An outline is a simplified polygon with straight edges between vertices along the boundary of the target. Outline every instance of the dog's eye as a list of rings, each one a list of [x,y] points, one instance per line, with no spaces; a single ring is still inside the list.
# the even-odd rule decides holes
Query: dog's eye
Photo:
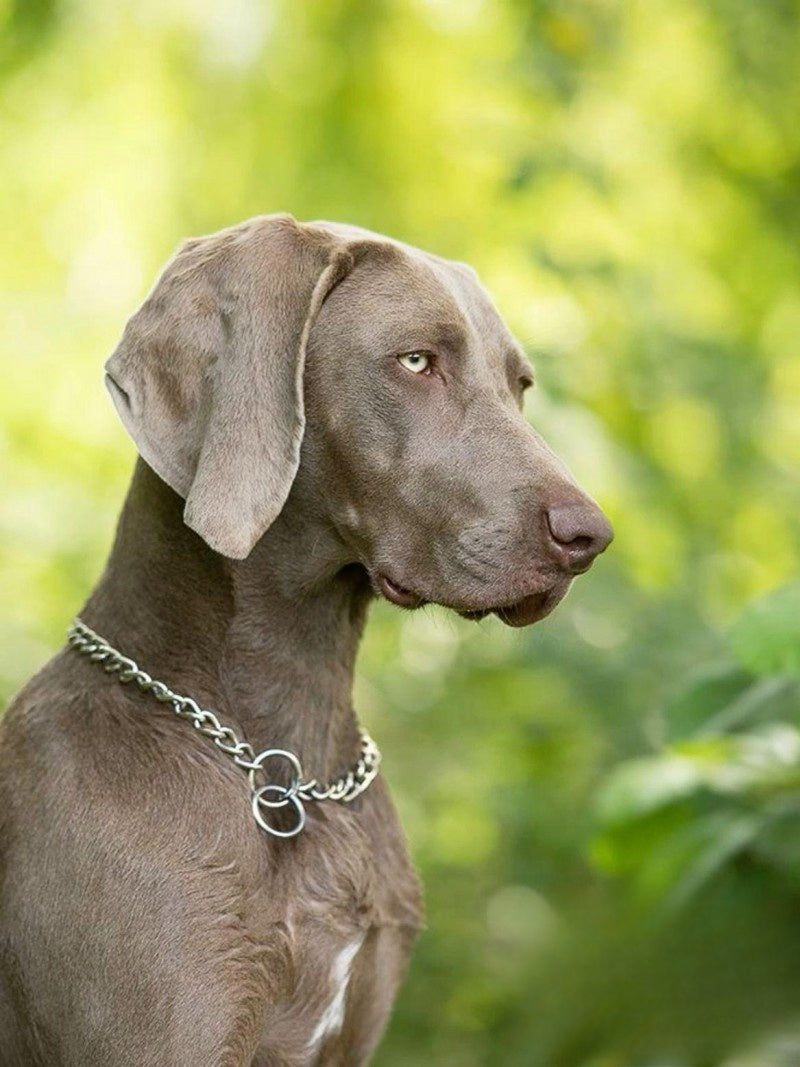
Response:
[[[432,362],[431,356],[425,352],[416,351],[402,354],[397,357],[402,366],[413,373],[418,374],[427,372],[431,368]]]

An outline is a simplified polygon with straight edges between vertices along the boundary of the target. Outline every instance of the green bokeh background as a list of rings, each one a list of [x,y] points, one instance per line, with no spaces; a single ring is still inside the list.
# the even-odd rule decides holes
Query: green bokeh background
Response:
[[[164,260],[181,240],[269,210],[351,221],[474,264],[536,365],[539,383],[526,412],[615,521],[616,542],[550,620],[519,633],[492,619],[475,626],[434,609],[410,615],[376,605],[361,658],[356,706],[385,749],[385,763],[427,891],[428,924],[377,1065],[577,1067],[796,1067],[800,1062],[800,616],[800,236],[800,4],[789,0],[231,0],[0,0],[1,363],[0,698],[3,702],[52,651],[101,570],[134,456],[101,385],[101,365]]]

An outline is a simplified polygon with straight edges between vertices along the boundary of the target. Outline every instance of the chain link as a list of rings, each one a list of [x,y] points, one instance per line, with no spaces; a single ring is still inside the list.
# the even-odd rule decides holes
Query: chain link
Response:
[[[202,735],[211,739],[216,747],[247,773],[251,791],[251,804],[255,821],[267,833],[277,837],[293,837],[303,829],[306,819],[305,802],[330,800],[349,804],[365,791],[379,772],[381,757],[378,747],[366,731],[361,727],[359,759],[347,773],[330,784],[321,784],[315,778],[304,782],[301,765],[296,755],[286,749],[266,749],[257,755],[249,742],[238,738],[232,728],[221,723],[214,712],[200,707],[192,698],[178,694],[161,681],[155,680],[134,661],[121,653],[79,619],[74,619],[67,632],[69,646],[92,661],[100,664],[107,673],[116,675],[123,685],[133,681],[142,691],[151,693],[160,702],[171,705],[175,714],[190,723]],[[265,763],[269,760],[283,760],[290,768],[290,783],[287,787],[274,782],[259,785],[259,776],[266,778]],[[280,829],[268,821],[271,811],[290,807],[297,818],[288,830]]]

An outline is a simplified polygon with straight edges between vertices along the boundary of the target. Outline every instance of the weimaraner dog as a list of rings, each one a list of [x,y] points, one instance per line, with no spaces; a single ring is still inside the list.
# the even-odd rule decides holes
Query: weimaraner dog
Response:
[[[107,365],[107,386],[140,455],[106,570],[70,632],[70,641],[22,690],[4,718],[0,748],[0,1057],[3,1067],[295,1067],[366,1064],[382,1034],[421,919],[420,890],[371,742],[359,729],[350,699],[354,661],[369,602],[378,595],[406,609],[437,602],[473,619],[493,612],[514,627],[544,618],[611,539],[610,525],[520,413],[531,368],[471,269],[358,228],[263,216],[181,246],[132,320]]]

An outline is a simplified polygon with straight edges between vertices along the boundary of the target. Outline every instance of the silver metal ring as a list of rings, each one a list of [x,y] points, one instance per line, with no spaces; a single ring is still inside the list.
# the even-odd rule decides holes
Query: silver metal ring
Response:
[[[251,789],[254,793],[259,790],[256,780],[256,776],[259,771],[264,772],[263,764],[268,759],[273,757],[286,759],[293,770],[293,778],[290,784],[286,789],[287,795],[294,796],[302,780],[302,769],[298,757],[290,751],[275,748],[262,751],[252,761],[252,767],[247,771]]]
[[[259,804],[264,807],[276,810],[286,807],[291,802],[292,796],[285,787],[272,783],[268,783],[256,791],[259,798]],[[274,793],[279,794],[279,798],[275,800],[269,800],[266,796],[267,793]]]
[[[267,833],[278,838],[290,838],[296,836],[303,830],[306,820],[305,808],[301,800],[295,795],[290,793],[281,786],[273,784],[267,784],[253,793],[251,803],[253,814],[258,825]],[[297,824],[292,828],[286,831],[279,830],[266,822],[260,808],[274,809],[286,806],[289,802],[295,807],[297,814]],[[284,794],[279,802],[266,800],[264,794],[268,792],[279,792]]]

